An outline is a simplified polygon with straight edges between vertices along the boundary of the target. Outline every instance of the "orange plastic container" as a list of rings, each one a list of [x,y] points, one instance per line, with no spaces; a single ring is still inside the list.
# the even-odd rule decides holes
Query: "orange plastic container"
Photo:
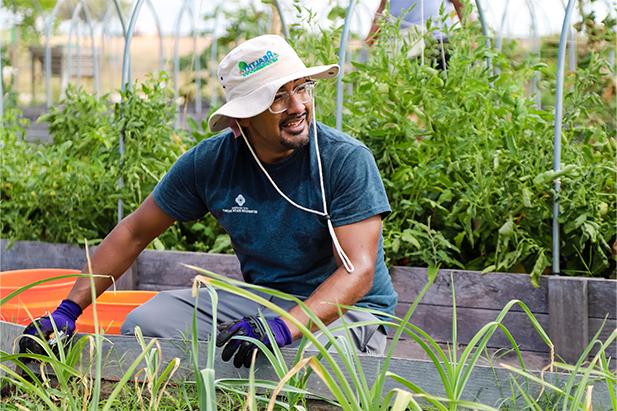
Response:
[[[159,292],[151,291],[124,291],[107,291],[100,295],[96,300],[99,328],[106,334],[120,334],[120,328],[128,313],[155,296]],[[78,332],[86,333],[90,333],[94,332],[94,325],[92,305],[90,305],[78,319],[76,326]]]
[[[77,278],[63,278],[65,279],[54,280],[37,285],[12,298],[0,307],[0,320],[22,324],[28,324],[34,318],[44,315],[57,307],[68,294]],[[0,298],[4,298],[17,289],[37,281],[69,274],[80,274],[81,270],[69,269],[25,269],[0,272]]]

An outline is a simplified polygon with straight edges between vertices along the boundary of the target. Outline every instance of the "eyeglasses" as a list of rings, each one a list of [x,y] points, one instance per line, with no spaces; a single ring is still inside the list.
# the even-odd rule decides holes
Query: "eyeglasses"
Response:
[[[291,96],[295,96],[300,103],[308,103],[313,97],[313,93],[315,85],[315,81],[307,81],[293,88],[292,92],[284,91],[276,93],[273,101],[269,108],[268,108],[271,113],[276,114],[282,113],[288,109],[291,100]]]

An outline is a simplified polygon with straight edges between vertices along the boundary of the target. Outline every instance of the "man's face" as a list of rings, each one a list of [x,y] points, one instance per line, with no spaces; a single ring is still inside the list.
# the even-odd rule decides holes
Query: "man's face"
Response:
[[[290,96],[288,109],[275,115],[269,109],[252,118],[240,120],[240,124],[248,131],[248,136],[262,162],[271,163],[278,161],[288,156],[296,149],[305,146],[309,140],[309,126],[312,116],[312,109],[311,100],[302,104],[297,95]],[[307,81],[307,77],[287,83],[281,87],[278,92],[291,92],[297,86]]]

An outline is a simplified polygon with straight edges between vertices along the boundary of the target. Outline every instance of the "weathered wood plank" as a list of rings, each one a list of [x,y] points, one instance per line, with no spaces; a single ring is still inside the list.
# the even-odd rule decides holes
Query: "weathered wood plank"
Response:
[[[568,362],[575,362],[587,345],[589,340],[588,327],[588,303],[587,282],[574,278],[554,276],[549,278],[548,286],[549,292],[549,335],[555,346],[556,353]]]
[[[589,278],[588,280],[589,317],[596,318],[603,318],[608,315],[608,318],[613,319],[617,319],[617,280],[607,280],[603,279]]]
[[[87,263],[85,248],[80,246],[65,244],[54,244],[30,241],[17,241],[10,248],[7,241],[0,239],[0,271],[35,268],[60,268],[81,269],[85,267]],[[132,289],[136,289],[137,273],[129,269],[116,283],[116,289],[123,290]],[[90,247],[91,254],[95,251],[96,247]]]
[[[135,267],[138,274],[138,287],[144,289],[152,289],[154,285],[161,285],[160,289],[179,288],[187,288],[191,286],[193,278],[197,275],[195,271],[183,266],[182,264],[192,265],[209,270],[218,274],[242,280],[239,261],[235,255],[214,254],[189,252],[144,250],[138,258]]]
[[[78,246],[66,244],[56,244],[28,241],[17,241],[13,243],[12,247],[8,247],[8,241],[0,238],[0,271],[34,268],[62,268],[81,269],[86,262],[86,258],[84,250]]]
[[[454,270],[441,270],[434,285],[424,298],[425,304],[421,304],[413,319],[427,329],[435,332],[434,336],[444,342],[450,331],[451,294],[450,273],[454,273],[459,315],[459,336],[462,342],[488,321],[493,320],[497,313],[490,310],[499,310],[511,299],[522,299],[538,317],[542,325],[548,330],[548,321],[545,315],[548,311],[548,282],[550,277],[542,278],[539,289],[533,288],[527,276],[507,273],[482,273]],[[145,250],[132,268],[134,277],[130,284],[137,278],[136,288],[155,290],[190,287],[195,272],[182,266],[181,263],[196,265],[233,278],[241,279],[239,264],[235,256],[198,253]],[[22,241],[15,242],[12,248],[7,248],[7,240],[0,240],[0,270],[52,267],[81,269],[86,260],[84,248],[72,245]],[[600,279],[590,279],[570,278],[571,281],[587,281],[590,324],[590,333],[596,323],[593,319],[602,319],[607,314],[610,319],[617,317],[617,282]],[[399,293],[401,304],[396,308],[401,314],[426,282],[426,268],[393,267],[392,271],[395,287]],[[523,349],[546,351],[546,347],[532,330],[525,316],[519,316],[522,322],[518,323],[513,312],[506,321],[510,330],[521,330],[517,340]],[[507,342],[499,332],[490,345],[500,342],[507,346]],[[481,315],[469,309],[475,308],[485,311]],[[132,280],[125,275],[120,281]]]
[[[511,397],[511,378],[517,378],[520,382],[522,377],[517,377],[505,369],[477,366],[473,371],[463,394],[463,399],[478,401],[487,405],[498,406],[503,398]],[[104,364],[102,373],[103,379],[114,380],[120,379],[130,365],[142,351],[133,337],[123,336],[107,336],[103,349]],[[445,396],[445,393],[434,364],[428,361],[413,359],[397,359],[390,363],[389,371],[415,383],[433,395]],[[174,377],[175,381],[194,380],[192,368],[190,342],[172,339],[158,339],[163,357],[163,364],[167,364],[172,359],[176,357],[180,359],[180,367]],[[369,385],[373,384],[377,375],[383,367],[384,358],[379,356],[370,356],[360,355],[362,368]],[[7,323],[0,322],[2,333],[0,350],[12,353],[13,341],[22,332],[23,327]],[[229,363],[223,362],[217,354],[215,364],[216,378],[248,378],[248,369],[236,369]],[[260,378],[276,381],[280,380],[263,356],[259,356],[256,365],[256,373]],[[594,387],[593,405],[599,408],[606,408],[610,405],[609,393],[605,386],[599,384]],[[330,398],[331,394],[321,380],[314,373],[308,382],[308,389],[312,392]],[[544,380],[548,382],[565,381],[567,375],[554,373],[544,373]],[[283,354],[288,366],[292,364],[296,354],[294,350],[284,349]],[[384,388],[384,393],[401,386],[387,378]],[[539,386],[530,381],[529,394],[535,396],[539,391]],[[207,353],[207,342],[199,342],[199,353]],[[336,362],[343,367],[346,379],[353,384],[349,376],[349,370],[345,370],[339,358]],[[205,367],[205,354],[199,357],[200,367]],[[89,369],[85,363],[82,369]],[[86,353],[83,358],[88,358]]]
[[[507,364],[512,366],[519,367],[519,361],[515,351],[508,351],[501,348],[489,348],[486,353],[482,354],[479,361],[479,365],[490,366],[496,366],[502,364]],[[403,358],[409,358],[426,360],[430,360],[430,358],[422,347],[413,340],[400,340],[394,350],[394,357]],[[534,370],[541,370],[550,364],[550,355],[547,353],[540,353],[532,351],[521,350],[521,354],[526,368]],[[441,343],[439,345],[444,352],[448,353],[452,348],[451,344]],[[459,345],[457,351],[460,355],[467,346],[465,345]]]
[[[612,319],[608,319],[604,325],[600,334],[599,338],[603,343],[607,340],[611,333],[617,330],[617,320]],[[589,338],[592,338],[602,326],[604,319],[589,318]],[[613,358],[617,358],[617,341],[615,341],[607,347],[606,354]],[[592,352],[595,353],[598,351],[594,349]]]
[[[129,269],[117,280],[115,282],[116,289],[121,290],[133,290],[137,289],[138,274],[133,267],[129,267]]]
[[[411,318],[411,323],[419,327],[440,343],[452,342],[452,307],[436,306],[424,304],[419,304]],[[525,313],[511,311],[504,319],[503,324],[512,334],[520,349],[537,352],[548,352],[548,347],[533,328],[529,319]],[[480,329],[488,323],[495,320],[500,311],[457,307],[458,339],[458,344],[467,344]],[[489,341],[489,348],[495,348],[503,347],[511,349],[511,345],[501,330],[498,330]],[[535,317],[544,329],[548,331],[548,314],[536,314]],[[403,317],[407,308],[400,303],[396,309],[396,313],[399,317]]]
[[[490,273],[484,274],[472,271],[448,270],[440,270],[431,289],[426,293],[424,300],[436,305],[452,306],[452,295],[450,274],[453,273],[458,307],[500,309],[512,299],[521,299],[533,312],[542,313],[548,313],[547,290],[545,279],[541,279],[539,288],[533,287],[527,275],[503,273]],[[427,268],[405,267],[394,266],[391,271],[394,286],[398,293],[400,302],[413,302],[422,288],[426,284]]]

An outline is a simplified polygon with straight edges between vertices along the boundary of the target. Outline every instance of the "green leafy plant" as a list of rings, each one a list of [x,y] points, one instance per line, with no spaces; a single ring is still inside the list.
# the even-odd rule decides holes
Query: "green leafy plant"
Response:
[[[479,330],[459,357],[455,348],[445,352],[431,336],[411,323],[412,314],[425,293],[431,286],[437,272],[436,268],[430,269],[427,283],[402,319],[388,314],[386,319],[343,325],[334,329],[327,328],[315,314],[299,299],[278,291],[233,280],[193,266],[187,266],[204,275],[196,277],[199,282],[246,298],[258,303],[291,321],[303,333],[303,338],[312,344],[318,355],[305,356],[304,343],[299,349],[292,370],[281,364],[279,351],[276,347],[272,350],[255,340],[247,337],[239,337],[257,344],[276,371],[282,387],[273,392],[278,393],[293,376],[306,368],[311,368],[294,383],[302,382],[304,377],[311,372],[316,374],[328,388],[339,406],[345,410],[367,409],[376,410],[411,404],[415,407],[417,398],[437,409],[450,410],[465,408],[489,410],[495,409],[490,406],[463,400],[464,391],[473,371],[492,336],[499,330],[505,334],[518,356],[523,372],[525,368],[520,351],[510,332],[503,324],[504,318],[514,306],[519,306],[528,317],[532,326],[545,342],[552,348],[552,343],[539,323],[525,304],[515,299],[504,307],[493,322],[487,324]],[[381,367],[372,385],[368,385],[368,380],[350,336],[338,338],[333,335],[335,331],[369,324],[382,324],[393,330],[393,336]],[[413,339],[426,353],[432,362],[441,381],[445,397],[435,396],[436,387],[422,387],[418,382],[410,381],[389,371],[395,347],[403,334]],[[320,342],[308,328],[286,312],[266,299],[255,294],[251,290],[258,291],[297,303],[310,319],[327,338],[327,346]],[[453,291],[453,321],[452,325],[453,347],[457,347],[456,299]],[[408,391],[396,390],[384,392],[384,384],[388,378],[401,384]],[[343,307],[363,310],[384,316],[383,312],[355,307]]]
[[[117,220],[116,213],[118,199],[122,198],[127,214],[137,208],[176,159],[189,145],[184,133],[175,131],[172,127],[175,111],[171,104],[172,96],[165,73],[157,77],[152,77],[117,96],[121,102],[112,102],[112,96],[108,95],[99,98],[80,89],[70,88],[61,104],[53,107],[39,120],[49,122],[53,143],[48,145],[27,144],[15,133],[1,133],[5,161],[0,165],[3,178],[0,192],[2,219],[2,235],[14,240],[31,240],[77,243],[83,238],[101,239],[113,228]],[[174,245],[180,249],[184,232],[192,234],[190,226],[180,225],[162,235],[160,242],[170,248]],[[119,153],[119,139],[122,132],[126,151],[121,161]],[[209,241],[213,244],[220,233],[213,232]],[[122,176],[125,188],[120,189],[117,182]]]
[[[394,212],[384,222],[385,253],[391,264],[458,267],[472,270],[526,272],[536,283],[541,274],[551,274],[553,180],[560,178],[561,274],[614,277],[617,255],[617,230],[613,222],[617,205],[615,155],[617,151],[615,81],[608,59],[615,21],[584,16],[582,26],[588,35],[585,44],[579,45],[579,68],[567,76],[562,141],[562,172],[553,174],[553,133],[554,57],[542,50],[542,60],[525,56],[522,48],[509,41],[501,52],[484,48],[479,23],[467,21],[463,27],[448,31],[450,60],[447,70],[439,72],[431,66],[430,49],[424,62],[406,57],[411,44],[402,37],[397,22],[383,21],[378,42],[368,52],[368,60],[345,65],[344,130],[364,142],[373,150]],[[4,157],[0,170],[3,178],[0,187],[1,234],[6,238],[77,243],[82,237],[100,239],[114,227],[117,200],[122,197],[127,213],[135,209],[175,160],[189,145],[211,136],[204,122],[189,121],[191,138],[172,127],[175,109],[165,74],[135,85],[120,96],[121,103],[112,103],[75,90],[46,116],[55,142],[50,147],[25,145],[19,136],[24,132],[14,111],[7,111],[9,127],[1,131]],[[158,249],[232,252],[229,238],[210,216],[197,222],[176,224],[153,244]],[[309,31],[292,24],[290,40],[308,65],[336,62],[341,28]],[[336,91],[334,81],[323,81],[316,88],[317,120],[334,125]],[[541,73],[542,108],[537,108],[527,88],[536,73]],[[264,21],[248,8],[242,11],[254,30]],[[119,162],[118,138],[124,132],[126,156]],[[238,39],[239,27],[220,43],[231,47]],[[490,56],[497,71],[493,74],[483,63]],[[316,25],[316,14],[308,12],[306,19],[308,25]],[[122,176],[125,188],[119,191],[116,181]],[[436,42],[427,38],[428,48]]]
[[[552,173],[553,149],[553,109],[550,105],[538,110],[526,88],[536,71],[546,68],[534,59],[515,61],[482,45],[480,27],[472,22],[448,33],[451,59],[447,70],[440,72],[420,60],[407,58],[408,45],[402,37],[396,23],[383,22],[378,44],[369,50],[369,58],[365,63],[354,62],[352,70],[345,74],[346,90],[343,129],[367,144],[372,149],[383,178],[393,211],[385,221],[384,230],[386,254],[392,263],[419,266],[438,265],[476,270],[522,272],[530,273],[534,282],[543,274],[550,273],[553,182],[558,177],[562,184],[560,212],[562,274],[611,277],[615,270],[617,234],[612,218],[617,211],[614,121],[615,99],[607,100],[614,80],[607,59],[607,49],[591,50],[587,64],[571,76],[565,101],[565,114],[562,141],[562,173]],[[310,50],[309,62],[334,60],[339,31],[294,37],[299,52]],[[317,86],[317,119],[334,124],[334,83],[324,82]],[[485,68],[484,60],[489,54],[500,71],[494,75]],[[543,80],[554,87],[553,78],[546,76]]]
[[[206,368],[201,370],[198,364],[199,348],[197,342],[196,311],[193,318],[192,351],[197,403],[201,410],[214,410],[218,408],[217,392],[236,394],[232,408],[243,402],[250,409],[257,409],[258,404],[268,404],[268,409],[303,409],[306,396],[316,396],[307,389],[308,376],[315,375],[323,381],[340,408],[352,410],[421,409],[453,410],[464,409],[490,410],[526,407],[535,410],[549,401],[552,407],[585,409],[594,400],[590,385],[607,384],[612,407],[617,380],[611,359],[606,352],[617,338],[617,331],[613,331],[604,342],[599,339],[600,329],[575,365],[552,361],[551,366],[565,373],[565,379],[559,382],[550,380],[526,369],[516,343],[502,321],[516,305],[528,316],[531,325],[548,345],[553,346],[539,323],[524,304],[516,300],[510,301],[493,320],[482,327],[461,352],[457,351],[457,328],[456,297],[453,291],[452,347],[444,349],[428,334],[412,324],[413,313],[425,293],[431,287],[437,268],[430,269],[427,283],[402,319],[392,315],[384,319],[344,325],[329,329],[297,298],[278,291],[240,282],[189,265],[203,275],[196,278],[193,289],[198,296],[199,284],[205,284],[213,304],[213,327],[208,346]],[[161,352],[156,339],[145,340],[137,328],[136,339],[141,351],[104,398],[101,394],[101,375],[104,339],[97,333],[91,336],[83,336],[66,346],[61,341],[57,350],[53,350],[43,341],[34,336],[26,336],[41,343],[45,354],[11,354],[0,351],[0,368],[4,373],[0,383],[12,385],[17,392],[7,400],[27,408],[66,409],[165,409],[167,389],[178,389],[185,393],[172,401],[177,409],[193,406],[184,386],[173,388],[168,384],[178,366],[178,359],[174,359],[163,369]],[[260,304],[293,322],[304,335],[291,365],[287,365],[282,352],[277,347],[269,348],[254,340],[276,373],[278,381],[258,380],[252,367],[248,378],[216,379],[214,367],[217,295],[214,289],[220,289],[242,296]],[[498,404],[486,404],[464,400],[466,387],[491,337],[498,331],[504,333],[520,360],[520,368],[503,365],[514,374],[509,380],[516,393]],[[442,386],[427,386],[421,381],[411,381],[391,371],[390,366],[397,343],[403,335],[414,340],[433,364]],[[348,331],[350,327],[385,324],[394,334],[377,375],[367,376]],[[267,299],[250,291],[257,291],[296,302],[328,340],[322,344],[310,330]],[[26,286],[0,301],[0,306],[26,289],[37,283]],[[40,361],[39,373],[26,365],[25,360]],[[388,379],[401,386],[386,392],[384,388]],[[548,394],[539,393],[532,385],[542,387]],[[346,336],[333,336],[339,330],[347,331]],[[90,377],[92,364],[96,366],[94,380]],[[384,313],[363,309],[383,317]],[[129,402],[118,402],[128,394]],[[91,353],[84,361],[83,352]],[[133,379],[135,390],[129,390]],[[13,367],[23,370],[20,375]]]

